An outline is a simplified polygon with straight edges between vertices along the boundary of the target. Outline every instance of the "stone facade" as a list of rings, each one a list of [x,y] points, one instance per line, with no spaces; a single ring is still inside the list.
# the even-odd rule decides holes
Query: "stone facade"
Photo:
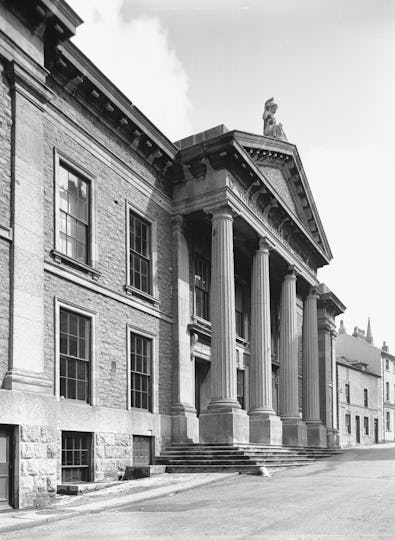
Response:
[[[320,447],[334,444],[336,427],[331,408],[333,397],[334,318],[345,309],[332,293],[318,282],[317,273],[332,257],[296,147],[286,141],[233,131],[218,127],[173,144],[69,41],[81,21],[63,0],[42,4],[35,0],[29,3],[0,3],[0,139],[0,436],[10,447],[9,494],[0,493],[0,503],[16,507],[44,505],[53,495],[59,482],[119,480],[128,466],[150,462],[171,442],[287,444]]]

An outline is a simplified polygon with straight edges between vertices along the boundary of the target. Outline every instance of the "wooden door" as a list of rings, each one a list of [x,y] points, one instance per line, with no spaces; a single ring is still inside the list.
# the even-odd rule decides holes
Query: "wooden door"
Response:
[[[7,430],[0,428],[0,509],[4,509],[4,508],[9,506],[10,494],[10,458],[11,454],[10,449],[10,434]]]
[[[356,424],[356,442],[359,443],[360,443],[360,416],[356,416],[355,418]]]

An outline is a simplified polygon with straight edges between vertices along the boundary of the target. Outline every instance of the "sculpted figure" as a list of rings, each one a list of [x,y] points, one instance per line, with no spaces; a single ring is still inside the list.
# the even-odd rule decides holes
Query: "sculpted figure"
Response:
[[[263,135],[273,137],[283,140],[288,141],[283,130],[281,123],[277,124],[274,116],[278,108],[278,104],[274,103],[274,98],[272,97],[265,102],[265,109],[263,115],[264,124],[264,128]]]

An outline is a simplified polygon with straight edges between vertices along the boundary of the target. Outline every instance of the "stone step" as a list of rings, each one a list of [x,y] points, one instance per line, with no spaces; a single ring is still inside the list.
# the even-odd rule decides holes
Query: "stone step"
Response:
[[[169,466],[183,465],[200,466],[215,466],[226,465],[237,466],[254,465],[265,466],[271,464],[275,464],[283,466],[293,463],[310,463],[314,460],[293,458],[289,459],[282,459],[259,460],[247,459],[235,461],[231,459],[215,460],[208,460],[204,459],[196,460],[183,459],[171,460],[167,460],[161,459],[157,460],[158,464]]]
[[[248,474],[262,474],[262,469],[266,468],[270,470],[275,469],[282,469],[310,464],[310,462],[289,462],[285,465],[274,464],[262,465],[227,465],[170,465],[166,466],[166,473],[203,473],[226,472],[236,472]]]

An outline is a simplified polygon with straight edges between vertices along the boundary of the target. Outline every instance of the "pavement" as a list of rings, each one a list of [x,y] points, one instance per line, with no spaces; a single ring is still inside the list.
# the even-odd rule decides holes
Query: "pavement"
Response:
[[[44,525],[76,517],[84,514],[101,512],[157,498],[174,494],[237,476],[237,473],[218,473],[194,474],[162,474],[140,479],[120,482],[100,490],[75,496],[65,495],[58,495],[53,503],[47,507],[22,510],[12,510],[5,512],[0,512],[0,535]]]

